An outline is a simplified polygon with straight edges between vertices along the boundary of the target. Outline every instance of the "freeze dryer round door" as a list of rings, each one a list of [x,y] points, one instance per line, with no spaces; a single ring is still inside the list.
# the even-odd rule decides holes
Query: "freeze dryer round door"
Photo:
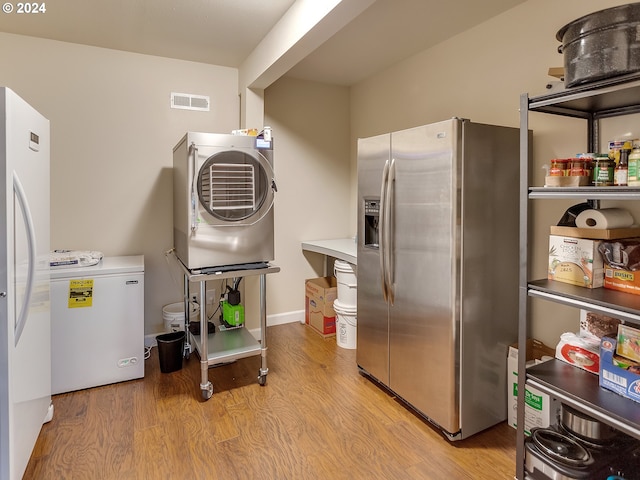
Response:
[[[270,162],[257,150],[227,150],[213,154],[202,163],[197,176],[197,192],[203,220],[212,225],[249,225],[260,221],[269,211],[273,205],[274,195],[274,176]]]

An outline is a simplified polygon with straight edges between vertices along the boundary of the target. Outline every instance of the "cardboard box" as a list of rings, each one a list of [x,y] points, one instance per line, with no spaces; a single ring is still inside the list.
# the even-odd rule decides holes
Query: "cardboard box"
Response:
[[[592,239],[600,239],[605,240],[620,239],[640,236],[640,228],[636,227],[608,229],[582,228],[563,226],[550,226],[550,232],[552,235],[556,235],[579,238]]]
[[[337,282],[335,277],[331,276],[305,280],[305,322],[319,333],[326,336],[335,335],[336,329],[335,318],[336,314],[333,308],[333,303],[337,296]]]
[[[600,240],[586,239],[554,235],[550,235],[549,246],[548,278],[553,280],[589,288],[598,288],[604,286],[604,263],[598,248],[601,242]]]
[[[530,434],[531,429],[535,427],[547,427],[555,423],[561,407],[560,401],[553,397],[541,392],[528,384],[525,389],[525,421],[524,430],[526,434]],[[507,379],[508,390],[507,394],[508,416],[508,422],[513,428],[517,427],[518,366],[518,349],[516,344],[509,347]],[[538,363],[542,361],[542,357],[553,357],[555,353],[553,349],[534,339],[529,339],[527,343],[527,362]]]
[[[618,342],[616,350],[617,355],[619,355],[635,362],[640,362],[640,330],[626,325],[618,325],[617,342]]]
[[[601,337],[615,335],[622,320],[598,313],[582,310],[580,312],[580,327],[579,334],[581,337],[594,339],[599,346]]]
[[[628,238],[603,242],[600,248],[603,254],[605,269],[604,287],[610,289],[632,294],[640,295],[640,238]]]
[[[603,337],[601,342],[600,353],[600,362],[599,383],[600,387],[614,392],[620,395],[640,403],[640,366],[626,366],[626,368],[621,367],[624,363],[617,360],[615,353],[617,345],[616,339],[608,337]]]
[[[636,237],[632,238],[613,239],[608,241],[603,241],[600,247],[600,251],[605,265],[612,268],[630,271],[636,271],[640,270],[640,238]]]
[[[588,176],[545,176],[545,186],[550,187],[570,187],[587,186],[591,184],[591,178]]]
[[[606,266],[604,270],[604,287],[606,288],[636,295],[640,295],[640,271],[632,271],[616,269]]]
[[[564,67],[549,67],[548,71],[548,75],[557,78],[561,80],[564,80],[565,75],[564,71]]]

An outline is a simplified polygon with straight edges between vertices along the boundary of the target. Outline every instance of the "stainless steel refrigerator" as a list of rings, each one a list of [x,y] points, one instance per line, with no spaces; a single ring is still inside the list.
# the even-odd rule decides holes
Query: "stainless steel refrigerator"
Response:
[[[358,140],[358,221],[357,362],[361,373],[382,384],[406,404],[443,431],[450,440],[463,439],[506,419],[506,361],[508,345],[517,341],[518,289],[519,129],[493,126],[455,118],[447,121]]]

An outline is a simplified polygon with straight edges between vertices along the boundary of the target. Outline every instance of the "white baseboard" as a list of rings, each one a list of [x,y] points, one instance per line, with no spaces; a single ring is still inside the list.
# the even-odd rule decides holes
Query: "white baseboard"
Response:
[[[298,311],[294,311],[271,315],[267,315],[267,326],[271,326],[280,325],[284,324],[297,322],[304,323],[305,310],[298,310]]]
[[[288,312],[277,314],[267,316],[267,327],[297,322],[302,323],[306,320],[304,318],[305,310],[300,310],[296,311]],[[157,345],[156,336],[162,333],[167,333],[165,332],[157,332],[159,333],[145,335],[144,340],[145,347],[156,347]],[[250,329],[250,333],[259,340],[260,337],[260,328]]]
[[[267,327],[286,324],[295,322],[304,323],[305,319],[304,317],[305,313],[304,309],[303,310],[288,312],[283,313],[270,315],[267,316]],[[260,339],[260,328],[252,329],[251,328],[250,332],[256,339]]]

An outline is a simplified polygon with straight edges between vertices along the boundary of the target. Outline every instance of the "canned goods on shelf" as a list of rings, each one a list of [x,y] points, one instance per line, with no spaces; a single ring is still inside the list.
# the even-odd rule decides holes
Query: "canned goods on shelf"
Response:
[[[586,168],[586,160],[579,158],[571,159],[571,167],[569,172],[569,176],[587,176],[588,172]]]
[[[620,151],[623,149],[632,149],[634,144],[638,142],[638,140],[613,140],[608,142],[608,155],[610,159],[618,163],[620,158]]]
[[[569,164],[569,159],[552,159],[550,169],[548,173],[549,176],[565,176],[568,174]]]
[[[640,143],[636,143],[629,157],[628,162],[628,186],[640,186]]]
[[[622,149],[624,145],[624,141],[615,140],[613,141],[609,141],[608,144],[608,154],[609,158],[617,163],[619,159],[620,150]]]
[[[604,155],[597,155],[594,160],[594,165],[593,182],[595,186],[613,186],[614,176],[615,162],[608,157],[605,153]]]

